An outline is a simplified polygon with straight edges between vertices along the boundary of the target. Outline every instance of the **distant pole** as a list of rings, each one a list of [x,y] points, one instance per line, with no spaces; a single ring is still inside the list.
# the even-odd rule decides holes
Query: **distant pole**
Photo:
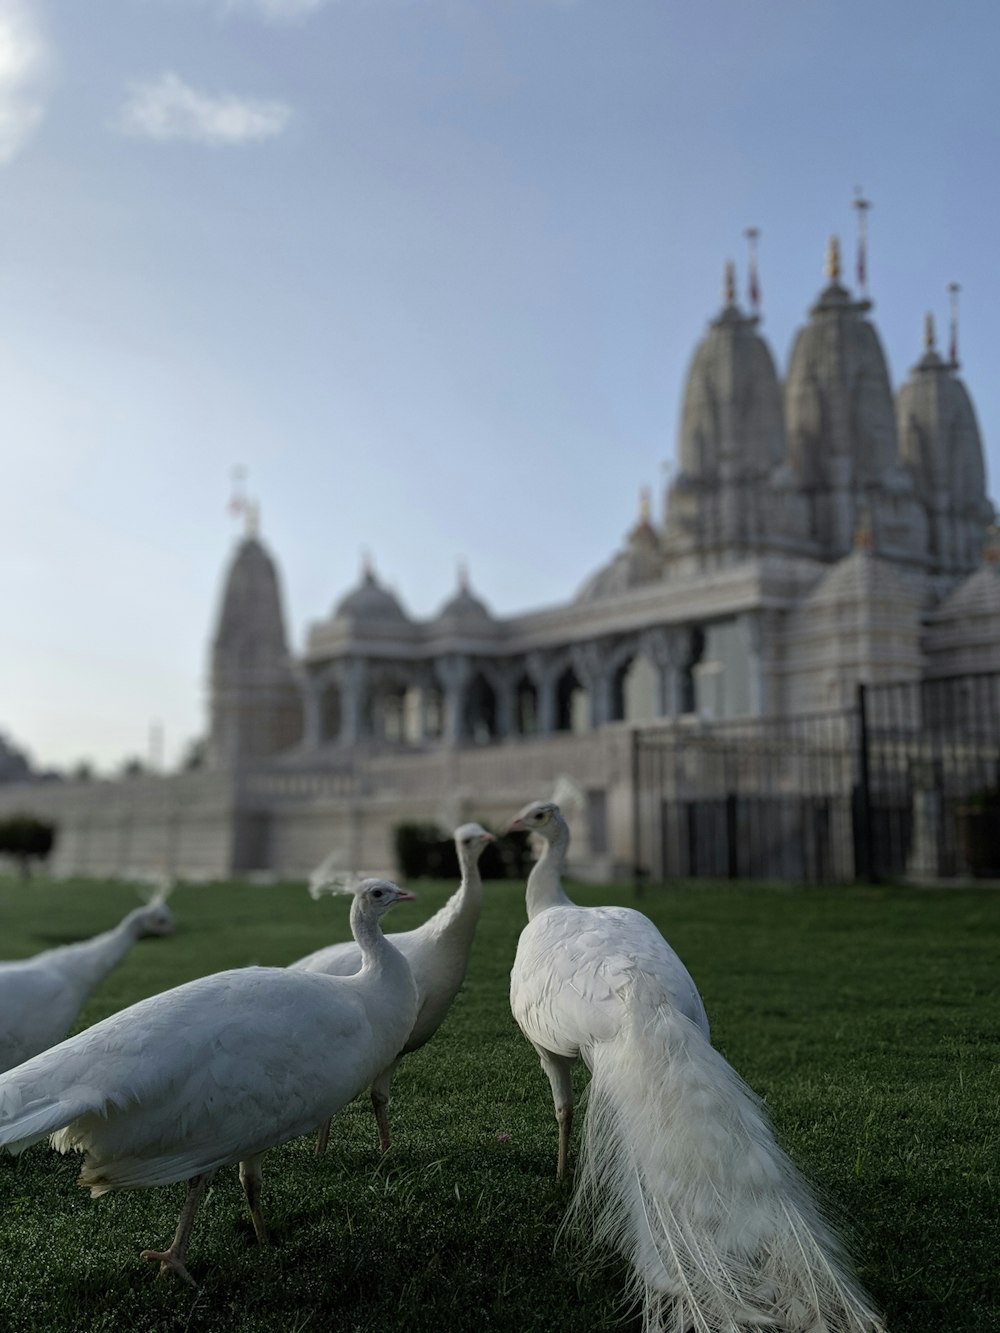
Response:
[[[857,212],[858,218],[857,245],[857,280],[860,293],[864,298],[868,295],[867,280],[867,214],[872,205],[863,195],[861,187],[856,187],[853,205]]]
[[[948,287],[950,302],[950,328],[949,351],[949,361],[952,368],[957,370],[959,366],[958,353],[958,299],[961,288],[957,282],[951,282]]]
[[[744,234],[748,243],[749,258],[748,263],[748,295],[750,308],[754,314],[759,312],[761,300],[761,292],[758,273],[757,250],[757,244],[760,233],[759,229],[755,227],[745,229]]]

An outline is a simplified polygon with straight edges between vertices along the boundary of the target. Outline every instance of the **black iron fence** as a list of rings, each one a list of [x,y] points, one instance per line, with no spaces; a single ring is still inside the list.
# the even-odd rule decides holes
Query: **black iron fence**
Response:
[[[636,875],[656,881],[677,877],[773,878],[817,882],[892,878],[937,879],[1000,874],[1000,673],[858,688],[854,708],[838,712],[786,718],[714,723],[682,722],[636,732],[633,754],[634,840]]]

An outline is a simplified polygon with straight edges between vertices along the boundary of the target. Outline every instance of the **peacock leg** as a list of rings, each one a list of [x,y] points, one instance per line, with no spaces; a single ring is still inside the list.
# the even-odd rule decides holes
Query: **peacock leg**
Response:
[[[190,1286],[197,1286],[185,1266],[186,1251],[197,1210],[211,1177],[209,1173],[191,1177],[187,1183],[187,1194],[181,1211],[173,1240],[168,1250],[162,1252],[149,1249],[142,1250],[140,1257],[160,1264],[159,1277],[171,1271]]]
[[[390,1089],[397,1062],[393,1062],[390,1066],[376,1077],[371,1088],[371,1100],[376,1120],[380,1145],[383,1153],[388,1151],[391,1145],[391,1141],[388,1118],[388,1107],[390,1100]]]
[[[258,1242],[267,1243],[269,1239],[267,1228],[260,1205],[262,1185],[262,1174],[259,1154],[239,1162],[239,1175],[249,1206],[255,1232]]]
[[[563,1178],[567,1170],[573,1115],[572,1071],[574,1063],[572,1058],[552,1053],[533,1043],[538,1054],[542,1067],[550,1083],[559,1131],[559,1140],[557,1164],[557,1179]]]
[[[316,1156],[320,1156],[325,1153],[328,1143],[332,1120],[328,1119],[319,1127],[314,1151]]]

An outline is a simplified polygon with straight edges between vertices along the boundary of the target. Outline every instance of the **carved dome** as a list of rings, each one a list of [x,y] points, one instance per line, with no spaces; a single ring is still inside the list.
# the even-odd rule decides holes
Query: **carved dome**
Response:
[[[682,411],[680,445],[680,476],[707,479],[717,475],[721,466],[729,462],[740,476],[765,476],[786,456],[781,392],[773,358],[764,339],[756,332],[758,319],[744,315],[730,299],[696,348],[686,381]]]
[[[838,280],[839,264],[834,247],[831,262],[831,281],[811,310],[809,322],[797,333],[791,355],[785,388],[785,415],[790,461],[805,484],[814,487],[833,483],[832,467],[848,470],[850,487],[892,484],[893,473],[899,471],[894,403],[885,357],[875,328],[864,316],[870,308],[869,301],[855,301]]]
[[[466,628],[489,628],[495,624],[494,618],[486,606],[470,589],[464,570],[460,575],[458,588],[452,596],[441,608],[434,620],[435,626],[444,624]]]
[[[983,448],[973,405],[964,385],[954,372],[954,367],[943,359],[930,344],[900,390],[897,401],[900,453],[913,470],[921,496],[928,502],[944,490],[956,511],[978,516],[988,523],[992,511],[987,498]]]
[[[334,610],[334,619],[368,623],[383,623],[410,624],[409,619],[396,597],[378,582],[372,569],[366,565],[359,585],[341,599]]]

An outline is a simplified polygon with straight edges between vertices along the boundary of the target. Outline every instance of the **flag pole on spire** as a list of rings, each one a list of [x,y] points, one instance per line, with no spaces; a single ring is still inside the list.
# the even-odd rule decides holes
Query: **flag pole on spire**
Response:
[[[863,298],[867,298],[867,214],[872,205],[863,195],[861,188],[856,186],[853,206],[857,211],[858,219],[857,242],[857,280],[860,293]]]
[[[247,468],[242,465],[236,465],[231,470],[232,493],[227,508],[230,515],[235,518],[245,517],[248,511],[248,499],[246,491]]]
[[[959,366],[958,355],[958,296],[961,289],[957,282],[951,282],[948,287],[950,302],[950,329],[949,352],[949,362],[952,368],[957,370]]]
[[[744,234],[747,240],[749,253],[748,266],[748,297],[751,310],[755,315],[759,310],[761,299],[761,293],[758,273],[757,254],[757,243],[760,233],[759,228],[752,227],[745,229]]]

